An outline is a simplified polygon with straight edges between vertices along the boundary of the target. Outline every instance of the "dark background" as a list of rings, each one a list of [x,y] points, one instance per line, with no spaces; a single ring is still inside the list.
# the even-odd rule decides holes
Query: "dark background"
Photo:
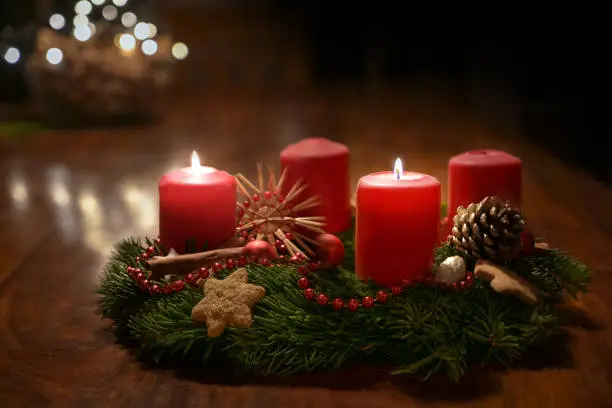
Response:
[[[604,183],[612,184],[612,166],[608,160],[611,136],[608,115],[609,66],[608,62],[610,30],[604,7],[591,2],[568,2],[564,4],[550,1],[515,2],[426,2],[321,0],[254,2],[192,1],[170,2],[186,9],[209,7],[266,7],[280,20],[298,21],[308,45],[313,79],[317,85],[366,82],[373,78],[392,85],[419,78],[443,84],[490,122],[504,126],[509,117],[531,139],[569,161],[585,168]],[[0,26],[24,27],[37,19],[44,24],[45,14],[40,12],[41,5],[31,1],[4,1],[0,5]],[[24,95],[26,87],[19,87],[19,74],[2,70],[3,82],[11,82],[11,86],[3,88],[2,99],[18,99]],[[75,2],[60,0],[54,6],[70,10]],[[131,1],[151,8],[164,2]]]

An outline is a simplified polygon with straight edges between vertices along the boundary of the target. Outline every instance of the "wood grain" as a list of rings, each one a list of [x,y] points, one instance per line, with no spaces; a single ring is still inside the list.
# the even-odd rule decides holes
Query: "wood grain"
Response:
[[[406,87],[390,89],[327,88],[289,96],[278,93],[213,93],[175,100],[161,123],[145,128],[44,133],[0,145],[0,374],[0,405],[8,407],[161,407],[272,408],[375,407],[609,407],[612,393],[612,220],[607,215],[612,205],[612,193],[581,171],[567,166],[522,138],[520,127],[489,128],[442,92]],[[127,235],[156,234],[157,179],[167,170],[188,164],[191,151],[196,148],[204,164],[253,176],[256,161],[275,163],[282,147],[306,135],[327,136],[348,144],[352,154],[351,174],[354,184],[360,175],[391,167],[396,156],[405,158],[406,168],[438,176],[446,189],[446,163],[450,156],[472,148],[502,148],[523,158],[525,171],[524,210],[536,234],[545,236],[553,246],[565,248],[583,259],[594,271],[593,291],[571,306],[576,325],[510,369],[475,369],[457,386],[438,376],[426,384],[408,377],[388,377],[388,367],[357,367],[334,373],[317,373],[282,379],[242,379],[229,377],[222,367],[193,372],[149,367],[133,359],[127,350],[116,344],[108,325],[96,312],[95,286],[108,251],[115,241]]]

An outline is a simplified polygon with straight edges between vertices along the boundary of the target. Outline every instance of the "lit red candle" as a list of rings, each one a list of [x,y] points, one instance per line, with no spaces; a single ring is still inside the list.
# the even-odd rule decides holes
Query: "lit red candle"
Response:
[[[363,279],[371,279],[379,285],[390,286],[425,275],[430,271],[435,248],[438,243],[438,232],[440,219],[441,189],[440,183],[435,177],[425,174],[403,171],[401,162],[398,158],[393,171],[374,173],[361,178],[357,186],[356,203],[355,269],[358,276]]]
[[[351,220],[349,167],[349,149],[344,145],[322,138],[309,138],[288,146],[280,154],[281,167],[286,173],[285,186],[291,187],[300,179],[305,182],[307,187],[295,200],[297,202],[302,201],[310,197],[317,196],[321,199],[321,205],[299,212],[299,216],[324,216],[326,220],[326,231],[332,233],[340,232],[349,228]]]
[[[192,166],[173,171],[164,175],[159,182],[160,239],[163,246],[168,250],[172,248],[179,253],[186,253],[187,243],[191,241],[199,251],[218,248],[232,237],[235,232],[236,224],[236,182],[233,176],[225,172],[211,167],[201,166],[195,150],[192,156]]]
[[[496,196],[509,201],[516,206],[521,207],[522,164],[520,159],[502,151],[494,150],[474,150],[452,157],[449,162],[448,171],[449,194],[448,209],[448,222],[445,229],[447,235],[450,231],[453,217],[456,213],[457,207],[461,206],[465,207],[472,203],[477,203],[487,196]]]

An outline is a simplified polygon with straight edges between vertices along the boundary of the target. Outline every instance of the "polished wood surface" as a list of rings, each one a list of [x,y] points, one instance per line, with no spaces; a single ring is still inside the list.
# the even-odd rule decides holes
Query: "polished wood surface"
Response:
[[[489,127],[444,93],[412,86],[402,90],[372,87],[329,89],[286,95],[279,93],[214,93],[174,101],[159,125],[116,130],[50,131],[19,138],[0,138],[0,401],[2,407],[245,407],[460,407],[611,407],[612,383],[612,221],[608,214],[612,205],[612,192],[588,177],[584,172],[567,166],[522,138],[520,126],[509,121],[501,128]],[[350,146],[352,180],[372,171],[390,168],[396,156],[404,157],[406,168],[438,176],[446,189],[446,164],[450,156],[472,148],[502,148],[524,160],[524,209],[536,234],[546,236],[552,245],[567,249],[583,259],[594,270],[593,290],[576,304],[587,316],[562,338],[511,369],[475,369],[458,386],[438,377],[427,383],[405,377],[389,378],[384,368],[368,367],[335,373],[311,374],[284,379],[242,380],[229,378],[213,367],[197,373],[145,367],[114,341],[109,325],[97,315],[94,290],[112,243],[127,235],[156,233],[157,180],[165,171],[189,164],[191,150],[196,149],[205,164],[253,176],[257,160],[277,164],[279,151],[288,143],[311,135],[331,137]]]

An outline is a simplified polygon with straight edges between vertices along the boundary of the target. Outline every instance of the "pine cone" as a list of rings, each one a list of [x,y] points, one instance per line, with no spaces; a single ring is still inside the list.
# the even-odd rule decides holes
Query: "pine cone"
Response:
[[[509,203],[495,197],[487,197],[477,204],[473,203],[466,208],[459,207],[453,220],[454,224],[451,234],[448,239],[449,244],[453,245],[466,257],[483,259],[498,263],[511,260],[517,257],[521,248],[521,234],[524,228],[525,221],[520,210]]]

